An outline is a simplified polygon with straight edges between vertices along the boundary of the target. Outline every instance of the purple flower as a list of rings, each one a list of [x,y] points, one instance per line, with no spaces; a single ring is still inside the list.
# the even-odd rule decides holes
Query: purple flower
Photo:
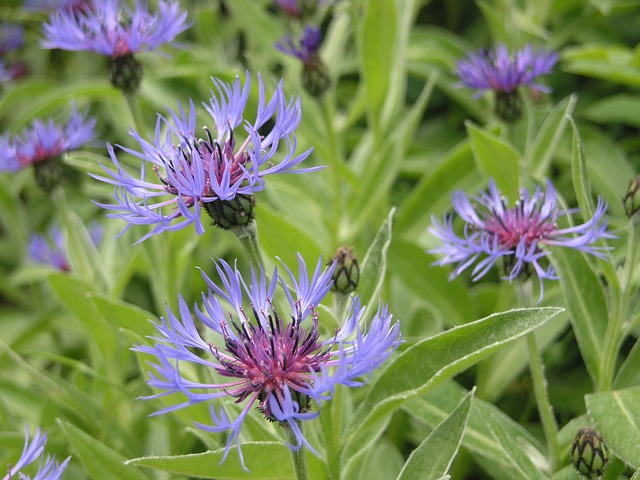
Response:
[[[24,42],[23,29],[20,25],[4,22],[0,23],[0,58],[19,48]]]
[[[60,479],[71,457],[69,457],[59,465],[56,461],[55,455],[43,457],[44,450],[47,440],[47,433],[41,434],[40,429],[37,428],[32,439],[31,443],[29,443],[29,428],[25,426],[26,432],[24,445],[22,453],[18,461],[12,467],[11,464],[7,475],[2,478],[2,480],[10,480],[16,478],[19,473],[21,479],[30,480],[32,478],[23,474],[19,471],[40,457],[40,465],[37,473],[33,480],[56,480]]]
[[[35,262],[51,266],[62,271],[71,271],[69,257],[63,235],[59,227],[55,226],[51,229],[50,236],[51,242],[43,235],[34,234],[31,239],[28,246],[28,253],[30,258]],[[97,246],[101,243],[104,230],[100,224],[92,224],[89,228],[89,234],[92,240],[93,244]]]
[[[297,142],[294,131],[302,119],[299,99],[286,100],[280,81],[272,98],[266,100],[262,78],[258,76],[259,93],[257,113],[253,124],[243,117],[250,89],[249,73],[242,89],[239,77],[231,85],[212,78],[217,91],[204,106],[213,123],[213,133],[204,126],[205,138],[197,138],[196,111],[192,100],[186,113],[179,104],[179,114],[169,110],[168,118],[159,114],[154,138],[150,143],[133,130],[129,133],[139,144],[140,151],[118,146],[126,152],[142,160],[140,178],[135,178],[125,171],[118,161],[113,146],[107,146],[115,171],[103,166],[109,177],[93,176],[99,180],[115,185],[116,205],[98,204],[106,209],[118,212],[107,216],[125,219],[128,223],[123,232],[133,224],[154,225],[153,230],[142,237],[140,241],[166,230],[178,230],[194,223],[197,234],[205,233],[200,213],[203,207],[209,212],[212,202],[229,201],[241,195],[250,195],[264,188],[264,176],[277,173],[298,173],[314,171],[322,167],[298,169],[294,168],[309,156],[311,149],[295,157]],[[279,163],[271,163],[282,141],[286,146],[286,153]],[[247,138],[238,138],[236,130],[242,123]],[[156,182],[146,179],[149,168],[157,174]]]
[[[302,36],[299,41],[299,45],[295,43],[291,36],[289,36],[276,44],[276,48],[282,52],[300,59],[305,64],[307,64],[318,56],[318,52],[322,42],[322,37],[320,29],[307,25],[306,25]]]
[[[159,13],[153,15],[146,4],[136,0],[133,8],[116,0],[102,0],[94,3],[93,8],[82,10],[62,9],[52,13],[49,22],[42,25],[45,39],[42,43],[44,48],[57,48],[73,51],[92,51],[113,59],[130,56],[141,51],[151,51],[172,40],[189,27],[186,21],[187,13],[180,10],[178,1],[160,0],[158,4]]]
[[[493,52],[483,49],[458,62],[456,73],[462,83],[468,87],[480,91],[478,95],[487,90],[510,93],[516,90],[523,85],[545,92],[551,91],[546,87],[534,82],[540,76],[550,73],[558,58],[557,53],[534,50],[532,46],[528,45],[511,56],[504,45],[499,45]]]
[[[319,3],[322,3],[322,0],[275,0],[280,9],[292,17],[297,18],[313,15]]]
[[[499,259],[503,260],[507,279],[512,280],[522,274],[537,273],[540,283],[540,299],[543,294],[543,279],[557,279],[553,266],[542,267],[542,260],[550,253],[544,246],[554,245],[572,248],[603,258],[607,247],[596,245],[599,240],[616,238],[607,231],[606,204],[599,198],[593,217],[583,224],[563,229],[557,227],[557,217],[569,213],[558,209],[555,189],[548,180],[545,194],[538,186],[532,196],[523,188],[514,207],[507,209],[507,199],[501,196],[492,179],[488,190],[473,198],[474,205],[463,191],[455,191],[452,196],[453,209],[465,224],[460,237],[454,229],[454,215],[445,215],[442,225],[432,217],[433,226],[428,230],[442,242],[442,246],[428,253],[444,254],[444,258],[436,262],[437,265],[456,264],[451,276],[455,277],[474,264],[472,272],[473,280],[478,280],[486,274]]]
[[[74,105],[71,119],[64,125],[57,125],[51,117],[46,121],[35,119],[30,126],[24,129],[22,133],[11,138],[7,135],[0,137],[0,171],[14,171],[32,165],[36,165],[57,158],[63,153],[77,149],[86,143],[94,139],[96,135],[94,131],[96,120],[88,117],[86,113],[80,113]]]
[[[151,364],[156,372],[150,374],[149,384],[161,392],[143,399],[152,399],[178,393],[186,397],[184,402],[160,410],[155,414],[161,414],[195,404],[230,397],[243,406],[236,418],[230,418],[223,406],[210,408],[213,425],[195,424],[201,429],[212,432],[229,431],[223,462],[235,441],[243,465],[239,436],[244,419],[255,406],[270,420],[288,424],[296,435],[297,445],[288,445],[295,450],[304,444],[313,451],[296,422],[317,417],[320,413],[311,409],[311,400],[319,406],[331,398],[337,385],[360,386],[373,371],[384,362],[402,340],[398,322],[393,323],[387,307],[379,306],[366,333],[360,327],[365,309],[355,295],[349,314],[341,327],[327,340],[320,340],[318,306],[330,290],[335,263],[325,269],[320,258],[310,280],[304,260],[298,255],[298,278],[284,265],[288,279],[282,278],[275,269],[269,282],[262,267],[259,273],[253,270],[248,284],[237,269],[221,260],[215,265],[223,286],[219,287],[203,272],[203,277],[209,288],[208,295],[202,294],[203,308],[195,307],[194,311],[201,324],[196,327],[192,313],[183,298],[179,298],[179,317],[167,307],[167,315],[156,327],[159,333],[154,346],[138,346],[134,350],[155,356],[158,363]],[[196,364],[211,369],[217,381],[202,382],[189,378],[184,372],[193,370],[189,364]],[[283,288],[290,312],[277,311],[272,301],[275,297],[278,284]]]

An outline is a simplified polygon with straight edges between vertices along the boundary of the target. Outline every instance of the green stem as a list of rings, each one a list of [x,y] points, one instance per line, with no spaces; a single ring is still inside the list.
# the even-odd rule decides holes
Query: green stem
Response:
[[[138,96],[134,93],[123,93],[125,98],[134,122],[134,127],[136,131],[140,132],[140,130],[146,123],[142,114],[142,111],[138,100]]]
[[[234,232],[237,236],[242,244],[247,254],[252,265],[257,268],[264,265],[258,239],[257,223],[253,219],[247,226],[235,229]]]
[[[326,94],[321,102],[321,108],[325,124],[327,139],[327,148],[328,154],[326,158],[328,165],[333,198],[332,207],[332,215],[334,219],[333,225],[338,226],[340,222],[338,220],[341,216],[340,214],[343,207],[340,175],[341,157],[335,125],[335,110],[330,100],[331,95]],[[337,242],[337,231],[334,231],[334,238]]]
[[[296,450],[290,450],[290,453],[293,465],[296,480],[309,480],[306,458],[306,451],[304,445],[302,445]],[[281,423],[283,428],[286,440],[290,445],[298,445],[298,440],[290,425],[286,422]],[[298,422],[298,426],[302,432],[303,427],[302,423]]]
[[[544,367],[541,355],[538,348],[534,332],[527,334],[527,342],[530,359],[530,367],[535,397],[546,441],[552,472],[556,471],[559,464],[560,454],[557,436],[558,428],[548,394],[547,383],[544,372]],[[532,282],[528,280],[523,282],[518,282],[516,288],[516,293],[519,304],[523,307],[530,307],[532,304]]]
[[[640,227],[636,224],[633,218],[629,224],[629,230],[627,244],[627,252],[621,276],[621,291],[617,302],[613,302],[614,304],[607,327],[604,341],[602,363],[598,383],[598,391],[608,391],[611,387],[613,382],[614,372],[620,344],[620,341],[623,337],[623,324],[629,305],[631,296],[633,292],[632,288],[633,278],[638,256],[637,233],[636,229]]]
[[[529,350],[530,360],[530,367],[534,390],[540,417],[547,444],[547,448],[551,463],[552,473],[556,471],[559,464],[559,449],[557,437],[557,426],[552,407],[549,400],[546,379],[544,375],[544,367],[535,337],[535,333],[532,332],[527,335],[527,342]]]

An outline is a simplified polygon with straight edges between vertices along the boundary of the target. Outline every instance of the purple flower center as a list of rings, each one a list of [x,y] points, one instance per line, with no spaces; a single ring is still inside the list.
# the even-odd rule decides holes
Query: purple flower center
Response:
[[[171,171],[173,180],[167,176],[161,175],[157,166],[153,167],[160,180],[165,186],[165,190],[172,195],[179,195],[180,189],[173,183],[179,181],[181,174],[188,173],[183,170],[189,168],[188,174],[190,177],[204,173],[204,186],[200,196],[204,198],[213,197],[217,198],[212,181],[214,179],[215,184],[220,184],[226,175],[229,179],[229,184],[242,183],[242,179],[251,163],[251,158],[245,149],[248,143],[249,139],[244,143],[238,152],[234,154],[235,146],[235,141],[231,127],[229,139],[222,144],[211,136],[210,131],[205,127],[207,134],[207,140],[201,139],[191,140],[185,139],[185,143],[178,148],[179,153],[186,162],[179,161],[177,169],[172,159],[161,159]],[[186,205],[192,206],[197,198],[183,196]]]
[[[514,249],[523,242],[528,251],[531,246],[538,243],[542,240],[551,238],[553,233],[556,229],[555,221],[549,221],[549,217],[543,217],[539,211],[528,213],[524,211],[524,202],[518,201],[516,206],[505,211],[500,215],[493,211],[485,220],[485,224],[483,229],[492,238],[497,237],[498,244],[505,249]],[[540,249],[536,247],[536,252]]]
[[[302,315],[292,315],[291,323],[285,326],[274,308],[267,322],[261,323],[259,314],[254,310],[257,325],[245,320],[240,325],[232,319],[231,324],[237,335],[231,335],[227,322],[221,325],[227,352],[232,355],[222,354],[217,347],[210,345],[210,349],[223,368],[218,370],[222,376],[241,378],[241,380],[227,387],[227,393],[235,397],[239,403],[251,395],[259,399],[259,410],[269,419],[276,419],[272,414],[269,399],[273,394],[281,405],[284,400],[285,385],[296,392],[304,391],[312,380],[311,371],[319,372],[322,365],[329,362],[331,345],[323,345],[319,340],[317,311],[313,313],[311,327],[307,330],[301,328]],[[307,402],[303,402],[299,405],[302,410],[308,409]]]

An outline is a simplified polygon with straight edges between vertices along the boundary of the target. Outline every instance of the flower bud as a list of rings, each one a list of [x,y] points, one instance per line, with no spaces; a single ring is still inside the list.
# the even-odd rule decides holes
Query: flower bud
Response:
[[[331,85],[331,80],[326,66],[319,57],[318,55],[314,55],[308,61],[303,64],[302,79],[303,86],[313,97],[321,97]]]
[[[110,80],[115,87],[127,94],[133,93],[137,91],[141,82],[143,74],[143,69],[142,64],[131,55],[115,58],[110,61],[109,68]]]
[[[230,230],[241,227],[247,226],[254,218],[254,212],[255,200],[253,195],[242,194],[238,194],[231,200],[226,201],[220,200],[216,200],[212,202],[207,202],[204,204],[207,211],[213,220],[215,225],[223,229]]]
[[[521,118],[522,110],[522,101],[518,89],[510,92],[502,91],[496,92],[496,97],[495,112],[498,117],[508,123],[514,123]]]
[[[571,450],[571,461],[579,473],[584,477],[591,478],[602,475],[606,469],[608,461],[608,453],[606,445],[601,435],[592,427],[586,427],[579,430],[574,440]]]
[[[624,209],[626,214],[629,218],[633,217],[638,210],[640,210],[640,175],[631,181],[626,194],[623,199]]]
[[[331,288],[334,291],[346,294],[350,293],[355,290],[358,284],[360,276],[359,266],[355,255],[351,247],[342,246],[338,250],[330,263],[336,261],[336,267],[333,274],[333,278],[334,282]]]

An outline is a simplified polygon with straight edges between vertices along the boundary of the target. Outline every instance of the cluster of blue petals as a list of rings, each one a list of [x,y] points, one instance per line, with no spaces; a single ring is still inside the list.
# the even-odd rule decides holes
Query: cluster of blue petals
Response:
[[[519,199],[514,207],[508,208],[506,198],[500,194],[495,182],[490,180],[488,191],[470,199],[463,191],[453,192],[452,199],[454,213],[445,215],[442,224],[432,217],[433,226],[428,230],[441,242],[441,246],[428,252],[445,256],[435,263],[441,265],[454,264],[455,268],[451,274],[452,279],[473,265],[471,273],[474,280],[478,280],[488,273],[499,260],[504,260],[507,267],[506,279],[513,280],[531,267],[540,280],[540,299],[543,296],[543,279],[557,279],[553,265],[543,266],[540,261],[551,253],[546,247],[557,246],[571,248],[603,258],[608,248],[598,243],[603,239],[616,238],[607,230],[606,203],[599,198],[593,216],[582,224],[566,228],[557,228],[558,217],[567,213],[558,208],[556,192],[549,180],[544,193],[539,186],[531,196],[526,189],[521,190]],[[453,226],[457,216],[464,222],[461,233]]]
[[[43,48],[57,48],[70,51],[91,51],[114,59],[131,55],[143,51],[151,51],[172,40],[190,26],[187,22],[187,12],[180,10],[179,2],[175,1],[159,0],[157,13],[151,13],[146,3],[136,0],[132,7],[118,0],[101,0],[80,11],[71,8],[59,9],[51,13],[49,22],[42,25],[45,38],[42,43]]]
[[[71,457],[69,457],[61,463],[57,463],[55,455],[51,456],[43,456],[47,440],[47,433],[41,434],[40,428],[37,428],[30,443],[28,426],[26,432],[23,450],[19,459],[16,463],[11,466],[6,476],[2,477],[2,480],[9,480],[19,478],[25,480],[56,480],[60,479]],[[23,474],[20,472],[24,467],[40,459],[40,465],[35,476],[31,477]]]
[[[458,62],[456,73],[462,83],[468,87],[480,91],[478,95],[487,90],[510,93],[515,91],[521,86],[527,86],[540,91],[549,92],[548,88],[535,82],[537,78],[551,72],[558,59],[557,53],[534,49],[530,44],[513,54],[510,54],[505,45],[498,45],[493,52],[483,49],[466,57]]]
[[[198,427],[211,432],[229,431],[224,459],[235,442],[244,466],[240,445],[240,431],[245,418],[252,407],[257,407],[267,418],[288,424],[296,435],[297,444],[289,447],[296,449],[303,445],[315,452],[298,427],[297,422],[314,418],[320,413],[308,408],[305,399],[312,399],[318,406],[332,397],[337,385],[357,386],[397,348],[401,340],[398,321],[394,323],[387,307],[380,305],[365,333],[362,325],[365,308],[355,296],[345,322],[327,340],[321,341],[318,323],[318,308],[331,287],[335,264],[324,268],[320,258],[310,279],[305,260],[298,256],[298,277],[284,266],[288,278],[280,277],[277,267],[268,281],[263,268],[258,272],[252,269],[250,283],[246,282],[239,271],[222,260],[215,265],[222,287],[217,286],[203,271],[203,277],[208,287],[208,294],[202,294],[202,308],[196,305],[194,311],[200,325],[196,326],[192,312],[180,296],[178,316],[167,307],[167,316],[155,325],[161,336],[153,338],[157,343],[152,346],[137,346],[135,350],[156,357],[148,384],[162,392],[143,398],[150,399],[178,393],[186,397],[184,402],[164,408],[155,414],[161,414],[202,402],[220,400],[220,407],[210,407],[212,425],[196,423]],[[201,365],[210,368],[214,379],[202,381],[185,373],[193,371],[187,364]],[[287,312],[278,312],[273,304],[278,285],[284,290]],[[222,404],[225,398],[244,404],[230,414]],[[253,319],[249,319],[246,312],[252,312]]]
[[[311,172],[323,167],[295,168],[311,154],[311,149],[295,156],[297,141],[294,132],[302,119],[299,98],[286,99],[280,81],[271,99],[266,98],[262,78],[258,76],[259,91],[257,112],[252,123],[244,118],[244,113],[250,91],[250,78],[248,73],[243,87],[238,77],[231,85],[212,78],[216,89],[208,103],[203,104],[212,121],[213,132],[197,127],[195,105],[190,100],[188,112],[179,106],[177,113],[170,110],[168,118],[159,114],[154,138],[147,142],[135,129],[129,133],[139,145],[140,151],[117,145],[122,150],[142,160],[139,177],[132,176],[121,165],[111,144],[107,147],[115,170],[103,166],[109,177],[93,176],[99,180],[115,185],[115,204],[98,204],[104,208],[115,212],[108,216],[127,220],[123,233],[132,225],[154,225],[153,229],[139,241],[167,230],[177,230],[193,223],[198,234],[203,234],[202,209],[206,202],[233,200],[238,194],[250,195],[264,188],[264,177],[271,174]],[[283,159],[276,163],[274,157],[283,143],[286,149]],[[235,130],[242,125],[246,136],[239,142]],[[155,179],[147,179],[147,173],[155,174]]]

